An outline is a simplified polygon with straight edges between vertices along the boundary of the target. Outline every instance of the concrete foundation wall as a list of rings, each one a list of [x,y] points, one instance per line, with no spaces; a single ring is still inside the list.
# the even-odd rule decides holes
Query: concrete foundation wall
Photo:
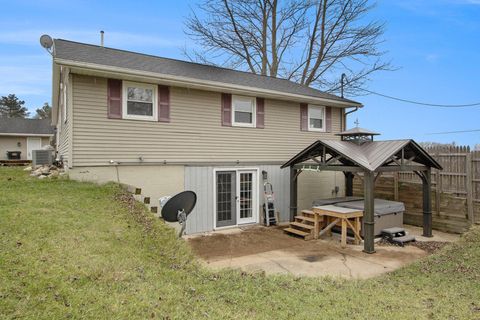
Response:
[[[305,209],[311,209],[313,200],[333,197],[343,197],[345,193],[345,180],[343,172],[331,172],[325,171],[321,172],[303,171],[298,177],[298,184],[297,203],[298,211]],[[335,186],[338,186],[338,193],[335,193]]]
[[[118,182],[128,184],[142,189],[142,195],[151,197],[152,203],[158,202],[158,199],[163,196],[169,196],[174,195],[184,190],[184,166],[103,166],[101,167],[76,167],[68,170],[69,177],[74,180],[94,182],[101,184],[109,182]]]

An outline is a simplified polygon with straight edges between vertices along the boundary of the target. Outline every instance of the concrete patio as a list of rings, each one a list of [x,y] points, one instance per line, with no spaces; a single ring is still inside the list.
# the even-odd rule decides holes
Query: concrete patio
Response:
[[[195,253],[207,267],[213,269],[236,268],[250,272],[262,271],[268,274],[288,274],[311,277],[324,276],[342,277],[352,279],[373,277],[384,273],[393,271],[416,260],[428,255],[426,251],[411,245],[400,247],[388,245],[376,245],[376,254],[367,254],[363,252],[363,244],[359,245],[350,244],[344,249],[340,248],[339,236],[334,234],[332,238],[307,241],[284,234],[281,228],[268,228],[257,226],[243,229],[236,228],[186,238]],[[431,241],[448,242],[455,241],[460,236],[434,231],[434,238],[425,238],[421,236],[421,228],[406,226],[409,233],[415,235],[418,241]]]

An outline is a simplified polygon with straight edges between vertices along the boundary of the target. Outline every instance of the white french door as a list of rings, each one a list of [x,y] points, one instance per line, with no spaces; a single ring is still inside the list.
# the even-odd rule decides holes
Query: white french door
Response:
[[[257,217],[256,211],[258,211],[256,202],[257,198],[256,181],[256,171],[245,171],[237,171],[237,218],[238,224],[254,223],[257,222]]]
[[[217,169],[215,172],[215,228],[239,225],[258,222],[258,183],[257,170],[245,169],[232,169],[226,170]]]

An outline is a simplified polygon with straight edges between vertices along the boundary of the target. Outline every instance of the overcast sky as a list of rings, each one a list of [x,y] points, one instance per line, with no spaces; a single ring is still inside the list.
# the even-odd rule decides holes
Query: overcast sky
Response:
[[[75,1],[44,0],[26,1],[18,0],[10,1],[0,0],[3,14],[0,23],[0,95],[14,93],[26,102],[27,107],[32,111],[51,100],[51,56],[40,47],[38,39],[45,32],[53,37],[98,44],[100,30],[105,30],[106,46],[174,58],[183,59],[182,49],[193,45],[183,32],[183,22],[191,7],[195,6],[196,1]],[[387,56],[399,70],[375,75],[369,86],[369,90],[405,99],[442,104],[462,104],[480,102],[480,0],[386,0],[378,2],[378,6],[372,13],[372,18],[383,20],[388,24],[383,49],[389,51]],[[407,104],[372,95],[350,97],[363,103],[366,107],[350,117],[350,125],[358,117],[361,126],[381,132],[383,139],[412,138],[418,141],[455,142],[459,144],[473,145],[480,142],[480,132],[439,135],[429,134],[438,132],[480,129],[480,106],[468,108],[436,108]]]

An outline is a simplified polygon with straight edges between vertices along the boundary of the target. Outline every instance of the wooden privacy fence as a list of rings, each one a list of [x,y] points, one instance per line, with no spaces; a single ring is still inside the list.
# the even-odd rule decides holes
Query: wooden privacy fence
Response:
[[[470,151],[470,147],[458,146],[438,146],[426,148],[427,152],[437,160],[443,167],[442,171],[432,169],[432,200],[433,226],[437,229],[452,232],[463,232],[473,223],[480,223],[480,151]],[[375,197],[390,199],[404,202],[406,207],[404,218],[405,223],[416,225],[422,225],[422,188],[420,179],[414,172],[401,172],[396,174],[385,174],[377,180],[375,187]],[[354,179],[354,194],[360,195],[364,192],[360,179]]]

